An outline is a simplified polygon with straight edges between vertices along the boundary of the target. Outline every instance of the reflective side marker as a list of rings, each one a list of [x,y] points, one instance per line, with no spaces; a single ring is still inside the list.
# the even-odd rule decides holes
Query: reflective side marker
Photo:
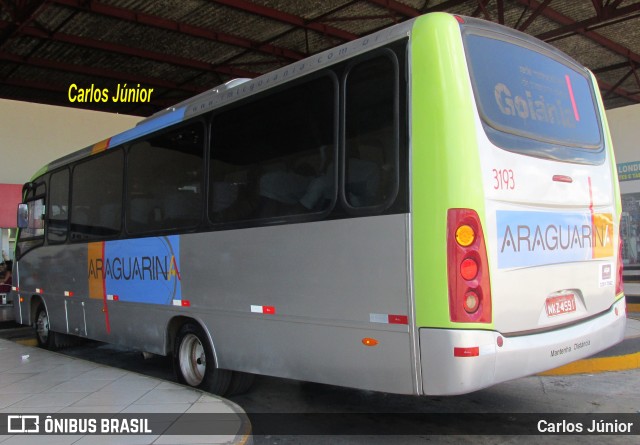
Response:
[[[109,294],[108,296],[107,294],[107,300],[110,301],[119,301],[119,296],[117,295],[113,295]]]
[[[268,314],[272,315],[276,313],[276,310],[274,306],[269,306],[251,305],[251,312],[253,313],[257,313]]]
[[[479,347],[469,347],[465,348],[459,347],[454,347],[454,357],[475,357],[479,356]]]
[[[374,323],[393,324],[397,324],[408,325],[408,315],[384,314],[380,314],[370,313],[370,322]]]
[[[35,292],[40,294],[44,293],[44,290],[40,288],[36,288],[35,291]]]
[[[190,300],[186,300],[182,299],[183,300],[173,300],[173,302],[172,302],[174,306],[189,307],[190,307]]]
[[[64,294],[66,297],[73,297],[74,295],[75,294],[71,291],[65,291]]]

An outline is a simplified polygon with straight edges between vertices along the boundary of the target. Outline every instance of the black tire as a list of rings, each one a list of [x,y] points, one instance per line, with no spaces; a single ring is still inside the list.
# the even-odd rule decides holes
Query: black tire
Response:
[[[234,371],[231,380],[229,387],[226,393],[229,396],[234,395],[238,395],[243,394],[249,391],[254,382],[255,378],[255,374],[248,373],[236,371]]]
[[[35,327],[37,343],[39,347],[51,350],[55,350],[59,347],[57,339],[58,334],[50,330],[50,323],[47,311],[44,304],[40,304],[36,312],[36,316],[34,326]]]
[[[173,356],[174,372],[179,382],[218,395],[224,395],[230,386],[232,371],[217,368],[217,367],[210,343],[202,328],[194,323],[186,323],[180,329],[175,339]]]

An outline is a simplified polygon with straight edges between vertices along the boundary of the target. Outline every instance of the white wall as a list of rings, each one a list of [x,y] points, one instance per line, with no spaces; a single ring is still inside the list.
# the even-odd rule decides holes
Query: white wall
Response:
[[[0,183],[19,184],[27,182],[36,171],[53,160],[105,139],[132,127],[141,119],[141,117],[99,112],[5,100],[0,99]]]

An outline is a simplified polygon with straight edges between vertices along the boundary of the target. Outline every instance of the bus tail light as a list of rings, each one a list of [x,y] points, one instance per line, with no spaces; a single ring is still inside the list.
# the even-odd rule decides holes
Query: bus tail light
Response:
[[[484,236],[479,216],[474,210],[466,209],[451,209],[448,211],[447,230],[448,278],[450,319],[454,322],[491,323],[492,318],[491,294],[488,263]]]
[[[619,234],[619,247],[618,254],[617,271],[616,280],[615,295],[617,296],[624,292],[623,275],[623,241],[621,236]]]
[[[472,314],[478,310],[480,302],[480,298],[477,293],[473,291],[470,291],[465,294],[463,303],[463,307],[467,313]]]

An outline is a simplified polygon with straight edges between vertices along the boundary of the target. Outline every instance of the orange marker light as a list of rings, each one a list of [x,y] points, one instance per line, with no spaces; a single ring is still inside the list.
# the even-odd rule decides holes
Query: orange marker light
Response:
[[[379,342],[376,339],[372,338],[364,338],[363,337],[362,342],[365,346],[377,346]]]
[[[455,235],[456,241],[459,245],[463,247],[467,247],[471,245],[475,240],[475,232],[471,226],[465,224],[460,226],[456,230]]]

